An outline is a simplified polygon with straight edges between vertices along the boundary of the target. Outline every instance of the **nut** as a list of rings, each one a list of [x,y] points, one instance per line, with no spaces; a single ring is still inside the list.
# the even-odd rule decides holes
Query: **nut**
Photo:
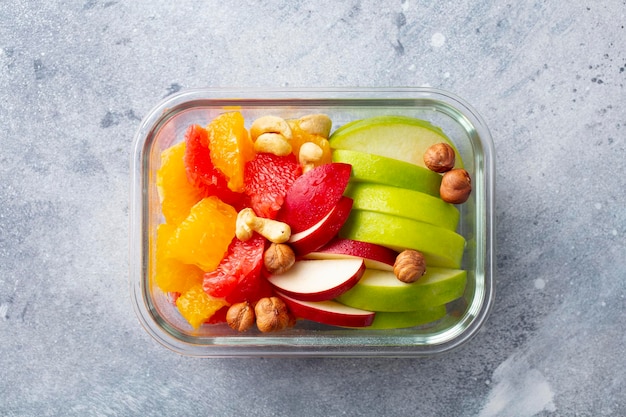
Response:
[[[292,133],[289,124],[282,118],[275,116],[265,116],[259,118],[254,121],[250,128],[250,136],[252,141],[256,141],[258,137],[265,133],[275,133],[281,135],[286,140],[292,140]]]
[[[292,136],[292,132],[288,122],[281,118],[276,116],[266,116],[258,118],[254,121],[250,129],[250,136],[254,144],[254,148],[257,153],[271,153],[280,156],[285,156],[292,152],[292,147],[290,143]]]
[[[452,169],[455,164],[455,151],[449,144],[443,143],[438,143],[429,147],[424,154],[424,164],[432,171],[440,173],[446,172]]]
[[[233,329],[242,332],[248,330],[255,322],[255,315],[254,310],[250,304],[246,301],[231,305],[227,311],[226,320],[228,325]]]
[[[304,173],[309,171],[314,168],[316,163],[322,159],[323,153],[323,149],[318,145],[312,142],[306,142],[300,147],[299,156],[299,162],[302,167],[302,172]]]
[[[272,243],[264,254],[264,264],[269,273],[274,274],[281,274],[287,271],[294,265],[296,257],[294,252],[289,245],[282,243]]]
[[[263,133],[258,137],[254,143],[254,148],[255,152],[260,153],[271,153],[278,156],[284,156],[289,155],[292,151],[292,147],[290,143],[280,134],[276,133]]]
[[[403,250],[396,258],[393,269],[394,273],[399,280],[406,283],[411,283],[416,281],[426,273],[426,266],[424,257],[421,252],[414,250]]]
[[[276,243],[284,243],[291,237],[291,230],[288,224],[274,220],[258,217],[251,208],[245,208],[239,212],[236,221],[236,229],[235,234],[238,239],[244,241],[250,239],[255,231],[263,236],[270,241]]]
[[[255,306],[256,322],[258,329],[262,332],[269,332],[282,330],[289,326],[292,321],[291,316],[285,303],[279,297],[266,297],[260,299]]]
[[[289,320],[287,325],[287,329],[288,328],[294,327],[297,323],[298,317],[290,311],[289,312]]]
[[[332,125],[332,122],[328,115],[322,114],[311,114],[302,117],[298,119],[300,128],[308,134],[321,136],[324,138],[328,139]]]
[[[445,201],[452,204],[462,204],[468,199],[472,189],[471,178],[468,172],[463,169],[452,169],[443,175],[440,187],[440,197]]]

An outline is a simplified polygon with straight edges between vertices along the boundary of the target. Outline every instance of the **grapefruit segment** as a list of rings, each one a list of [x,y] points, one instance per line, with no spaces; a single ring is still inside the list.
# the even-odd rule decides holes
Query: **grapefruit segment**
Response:
[[[227,254],[215,270],[204,274],[203,283],[203,290],[212,296],[224,298],[230,303],[235,303],[245,301],[253,302],[267,295],[265,291],[261,291],[263,286],[261,280],[265,280],[261,276],[261,271],[263,264],[263,256],[266,240],[260,235],[255,233],[251,239],[244,241],[234,238],[229,246]]]
[[[294,182],[302,173],[301,167],[293,154],[282,156],[278,156],[268,153],[258,153],[253,160],[246,164],[245,173],[245,184],[244,188],[245,192],[250,198],[250,206],[258,216],[273,219],[275,218],[283,203],[288,190]]]
[[[189,182],[195,187],[202,190],[203,197],[214,195],[218,197],[223,201],[238,208],[243,207],[245,195],[241,193],[234,192],[228,188],[228,181],[224,174],[218,169],[214,165],[211,158],[211,152],[209,148],[209,138],[208,131],[201,126],[197,125],[191,125],[185,133],[185,141],[186,145],[185,149],[184,160],[187,177]]]

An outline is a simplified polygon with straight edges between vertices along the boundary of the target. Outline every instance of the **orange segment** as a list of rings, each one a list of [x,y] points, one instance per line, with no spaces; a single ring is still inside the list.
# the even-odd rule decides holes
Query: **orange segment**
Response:
[[[248,132],[244,126],[244,119],[240,112],[230,112],[222,114],[214,119],[207,127],[209,135],[209,148],[213,165],[221,171],[228,179],[228,188],[233,191],[242,193],[244,184],[244,168],[246,163],[254,158],[255,154],[253,143],[250,138]]]
[[[161,166],[157,172],[156,183],[161,203],[161,209],[167,223],[176,225],[186,218],[192,206],[198,202],[202,197],[202,193],[200,189],[196,188],[188,182],[184,161],[185,147],[185,142],[181,142],[161,152]]]
[[[218,265],[224,256],[230,243],[235,235],[235,228],[237,213],[233,207],[224,203],[216,197],[212,196],[203,199],[191,208],[188,216],[175,230],[173,236],[169,239],[166,247],[167,255],[183,263],[196,265],[205,272],[214,270]]]
[[[315,163],[316,166],[332,162],[331,148],[327,139],[322,136],[305,132],[300,126],[300,119],[296,120],[288,120],[288,123],[292,131],[292,138],[291,142],[292,148],[292,152],[298,159],[300,147],[307,142],[312,142],[321,147],[323,152],[321,160]]]
[[[204,273],[201,269],[194,265],[185,264],[175,259],[167,257],[167,243],[174,234],[176,230],[176,226],[164,223],[158,226],[157,231],[156,266],[155,282],[160,289],[164,292],[174,292],[183,293],[191,287],[203,282],[203,277]]]
[[[222,299],[212,297],[205,293],[200,284],[192,287],[184,293],[176,300],[176,304],[182,316],[196,329],[209,319],[219,310],[223,307],[229,304]]]

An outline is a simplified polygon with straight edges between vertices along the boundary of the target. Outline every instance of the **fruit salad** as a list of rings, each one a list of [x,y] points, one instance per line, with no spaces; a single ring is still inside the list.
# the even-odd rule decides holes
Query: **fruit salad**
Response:
[[[467,240],[457,231],[460,215],[457,205],[466,202],[471,192],[471,179],[454,144],[441,129],[423,120],[401,116],[382,116],[352,121],[333,131],[331,118],[323,114],[308,114],[294,120],[268,114],[251,121],[235,110],[220,114],[204,126],[191,124],[177,143],[162,151],[156,181],[162,217],[157,229],[154,282],[176,305],[180,313],[193,328],[226,322],[234,331],[280,331],[303,320],[356,329],[382,329],[412,327],[439,320],[447,314],[446,305],[463,296],[468,273],[461,267]]]

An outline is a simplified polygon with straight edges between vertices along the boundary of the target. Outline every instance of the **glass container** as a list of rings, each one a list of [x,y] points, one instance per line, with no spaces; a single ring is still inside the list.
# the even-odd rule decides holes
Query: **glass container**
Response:
[[[211,89],[188,90],[166,97],[146,115],[134,137],[131,166],[130,235],[130,285],[132,301],[140,322],[147,332],[162,345],[180,354],[198,357],[277,356],[390,357],[420,357],[441,354],[465,344],[477,333],[486,320],[494,299],[493,261],[494,257],[494,214],[495,168],[493,143],[488,128],[480,115],[464,100],[448,92],[432,88],[226,89]],[[329,326],[301,320],[293,327],[277,333],[260,333],[256,329],[238,333],[225,324],[207,325],[194,329],[184,320],[171,300],[154,283],[156,228],[162,221],[156,184],[156,173],[159,167],[161,151],[183,139],[184,132],[190,124],[206,125],[219,114],[231,110],[241,111],[248,126],[257,117],[271,114],[290,119],[313,113],[324,113],[331,117],[334,130],[354,120],[383,115],[402,115],[426,120],[439,127],[455,144],[472,179],[472,192],[468,201],[459,206],[460,218],[458,231],[467,241],[462,266],[467,272],[467,284],[463,297],[447,305],[446,317],[429,324],[410,328],[384,330],[353,329]]]

